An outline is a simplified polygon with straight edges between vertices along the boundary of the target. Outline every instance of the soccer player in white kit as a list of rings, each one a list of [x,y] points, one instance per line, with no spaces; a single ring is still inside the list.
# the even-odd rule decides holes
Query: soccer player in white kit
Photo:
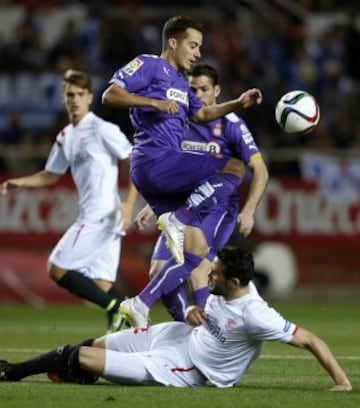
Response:
[[[136,198],[136,191],[131,184],[127,198],[121,203],[118,191],[118,160],[128,160],[133,146],[117,125],[103,120],[89,110],[93,99],[90,76],[82,71],[69,70],[64,73],[63,84],[63,100],[70,122],[57,136],[46,163],[45,170],[28,176],[8,180],[0,185],[0,192],[5,195],[8,190],[18,187],[40,187],[55,184],[69,168],[78,191],[79,212],[76,220],[63,236],[50,254],[48,268],[49,275],[58,285],[65,288],[72,293],[99,305],[107,311],[109,333],[115,331],[121,326],[121,316],[118,310],[120,302],[125,297],[114,287],[120,255],[121,236],[131,223],[133,206]]]
[[[325,342],[312,333],[285,319],[265,302],[256,291],[250,290],[249,283],[254,273],[253,255],[248,251],[240,248],[227,246],[219,249],[209,277],[209,288],[211,293],[204,310],[196,306],[191,306],[187,312],[187,323],[179,322],[164,323],[148,327],[132,329],[110,334],[94,340],[89,339],[76,346],[67,345],[25,362],[12,364],[5,361],[0,361],[0,381],[17,381],[27,376],[44,372],[58,373],[58,378],[70,382],[89,383],[94,382],[98,376],[119,384],[158,385],[181,387],[203,386],[208,382],[220,388],[232,387],[238,383],[249,367],[260,355],[265,341],[277,341],[308,350],[312,353],[334,381],[331,391],[350,391],[352,387],[346,375]]]

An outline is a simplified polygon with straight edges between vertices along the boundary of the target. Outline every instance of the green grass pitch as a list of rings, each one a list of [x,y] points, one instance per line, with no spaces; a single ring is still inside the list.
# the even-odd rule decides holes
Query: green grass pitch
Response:
[[[88,386],[50,383],[44,375],[31,377],[18,383],[0,383],[0,407],[13,408],[53,408],[57,407],[72,408],[120,407],[193,408],[264,407],[269,408],[302,406],[307,408],[360,407],[360,320],[359,316],[360,302],[271,302],[283,315],[301,326],[311,330],[326,340],[346,371],[354,387],[354,391],[349,393],[331,393],[326,390],[333,384],[328,376],[309,353],[286,345],[267,343],[263,355],[251,368],[237,387],[229,389],[217,389],[211,386],[199,389],[182,389],[159,387],[120,386],[101,381],[97,385]],[[1,305],[0,310],[0,358],[17,361],[29,358],[62,344],[74,343],[87,338],[101,335],[105,325],[104,313],[98,308],[86,305],[55,305],[35,308],[27,305]],[[156,323],[169,319],[161,306],[157,305],[152,312],[152,322]]]

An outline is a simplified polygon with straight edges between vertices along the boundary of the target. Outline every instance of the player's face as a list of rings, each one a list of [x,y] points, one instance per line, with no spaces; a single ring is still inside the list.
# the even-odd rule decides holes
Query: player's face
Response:
[[[174,61],[178,69],[182,71],[191,69],[191,68],[197,61],[201,57],[200,48],[202,44],[203,37],[201,32],[191,28],[188,28],[186,32],[187,33],[186,37],[180,40],[174,40],[173,46],[174,52]]]
[[[76,123],[80,121],[88,112],[93,99],[93,95],[87,90],[72,84],[65,84],[63,92],[63,100],[64,104],[69,116],[69,118],[72,123]]]
[[[228,292],[227,286],[227,281],[225,277],[223,272],[225,268],[221,261],[217,258],[216,257],[214,261],[212,264],[211,271],[209,275],[209,289],[211,294],[226,296]]]
[[[220,92],[220,89],[218,85],[214,85],[211,79],[205,75],[200,76],[194,76],[189,78],[189,83],[192,90],[197,97],[202,101],[203,105],[207,106],[212,105],[216,103],[216,99]]]

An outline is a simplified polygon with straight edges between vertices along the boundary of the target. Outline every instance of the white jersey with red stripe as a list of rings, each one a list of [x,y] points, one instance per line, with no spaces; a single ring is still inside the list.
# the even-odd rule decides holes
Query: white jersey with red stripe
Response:
[[[60,240],[51,253],[49,259],[51,263],[66,270],[75,270],[80,272],[90,279],[100,279],[115,282],[121,246],[122,223],[121,214],[118,208],[120,201],[118,190],[118,160],[125,159],[131,154],[132,146],[119,127],[98,117],[90,111],[76,126],[69,124],[58,135],[48,158],[45,169],[50,172],[63,175],[69,167],[78,192],[79,200],[79,214],[77,219]]]
[[[228,302],[221,296],[210,295],[206,306],[207,322],[195,328],[181,322],[163,323],[146,328],[122,331],[106,336],[106,360],[103,376],[113,382],[143,384],[154,383],[177,387],[202,386],[208,380],[217,387],[231,387],[239,381],[250,365],[260,354],[265,340],[276,340],[282,342],[290,342],[298,327],[284,318],[264,301],[253,286],[249,294]]]
[[[131,154],[132,146],[127,138],[117,125],[104,120],[90,111],[76,126],[69,124],[58,134],[47,161],[45,169],[50,172],[63,175],[69,167],[78,192],[79,200],[79,221],[100,221],[102,218],[116,213],[120,198],[118,192],[118,160],[125,159]]]
[[[234,385],[239,381],[253,361],[260,355],[264,342],[268,340],[275,340],[286,343],[291,340],[297,329],[296,325],[286,320],[265,302],[255,290],[247,295],[227,302],[222,296],[209,295],[205,310],[207,317],[206,322],[192,331],[189,343],[189,354],[194,364],[207,378],[210,382],[219,387],[229,387]]]

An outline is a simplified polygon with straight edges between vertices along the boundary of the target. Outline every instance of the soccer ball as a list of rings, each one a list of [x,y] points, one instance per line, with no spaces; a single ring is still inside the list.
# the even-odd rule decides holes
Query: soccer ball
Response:
[[[320,112],[319,107],[314,97],[305,91],[297,90],[286,93],[281,98],[276,105],[275,114],[276,120],[279,125],[286,133],[293,134],[301,134],[310,132],[318,124],[320,117]]]

